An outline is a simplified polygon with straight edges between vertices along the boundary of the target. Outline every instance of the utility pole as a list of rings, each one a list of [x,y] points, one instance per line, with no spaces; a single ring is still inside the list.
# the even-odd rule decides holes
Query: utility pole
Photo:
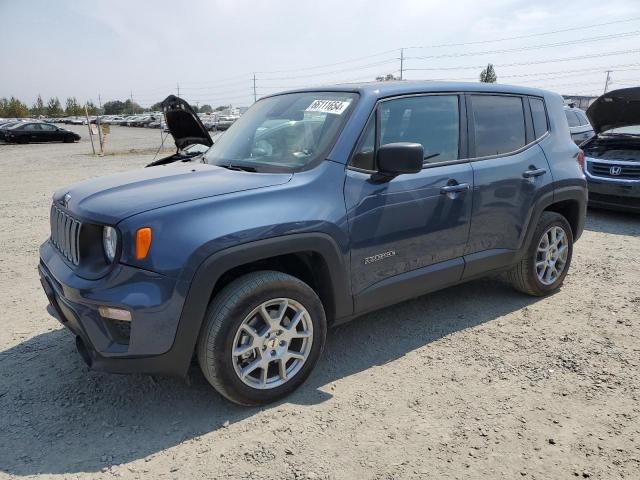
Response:
[[[100,113],[98,110],[98,114],[96,119],[96,123],[98,132],[98,136],[100,145],[100,151],[101,155],[104,155],[103,146],[102,133],[101,129],[100,118]],[[101,108],[101,98],[99,93],[98,97],[99,101],[99,108]]]
[[[133,98],[132,91],[131,89],[130,94],[131,111],[131,114],[135,114],[134,113]]]
[[[95,150],[93,139],[93,135],[91,131],[91,124],[89,120],[87,105],[85,102],[85,108],[84,106],[86,119],[87,121],[87,125],[89,133],[89,137],[91,141],[92,149],[94,157],[96,153]]]
[[[254,103],[255,103],[257,99],[256,88],[256,76],[254,72],[253,77],[253,89]]]
[[[604,90],[603,94],[607,92],[608,87],[610,80],[610,75],[612,71],[611,70],[607,70],[606,73],[606,78],[605,83]]]
[[[177,83],[177,95],[179,98],[180,94],[180,89],[178,81]]]
[[[403,74],[404,52],[404,48],[401,48],[400,51],[400,80],[403,80]]]

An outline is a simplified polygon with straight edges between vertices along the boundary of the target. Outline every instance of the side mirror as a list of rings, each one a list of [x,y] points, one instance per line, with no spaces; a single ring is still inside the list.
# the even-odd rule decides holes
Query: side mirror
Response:
[[[393,177],[401,174],[414,173],[420,172],[423,168],[424,156],[424,150],[422,145],[417,143],[401,142],[386,144],[379,147],[376,156],[377,164],[379,173],[388,177]]]

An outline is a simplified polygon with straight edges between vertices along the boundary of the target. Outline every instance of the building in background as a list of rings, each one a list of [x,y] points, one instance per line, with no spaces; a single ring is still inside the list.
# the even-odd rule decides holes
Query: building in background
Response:
[[[586,110],[597,97],[595,96],[568,95],[563,95],[564,100],[566,105],[571,105],[582,110]]]

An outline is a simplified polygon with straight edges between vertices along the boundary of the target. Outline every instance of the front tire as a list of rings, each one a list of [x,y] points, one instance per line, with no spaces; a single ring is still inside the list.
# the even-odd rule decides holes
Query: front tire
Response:
[[[509,279],[516,290],[534,296],[542,296],[547,295],[560,288],[568,272],[572,258],[573,246],[573,237],[571,227],[565,217],[555,212],[544,211],[541,216],[530,244],[524,257],[508,274]]]
[[[198,342],[197,353],[199,363],[205,377],[218,392],[233,402],[247,406],[267,404],[290,394],[304,382],[316,364],[324,347],[327,327],[323,306],[315,292],[305,283],[290,275],[273,271],[260,271],[245,275],[233,281],[218,293],[210,304]]]

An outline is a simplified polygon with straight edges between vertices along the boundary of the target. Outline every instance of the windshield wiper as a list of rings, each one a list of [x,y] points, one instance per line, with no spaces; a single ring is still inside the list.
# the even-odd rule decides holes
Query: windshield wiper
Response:
[[[229,170],[239,171],[252,172],[257,172],[256,168],[254,167],[238,165],[230,164],[219,164],[216,166],[219,166],[225,168]]]

